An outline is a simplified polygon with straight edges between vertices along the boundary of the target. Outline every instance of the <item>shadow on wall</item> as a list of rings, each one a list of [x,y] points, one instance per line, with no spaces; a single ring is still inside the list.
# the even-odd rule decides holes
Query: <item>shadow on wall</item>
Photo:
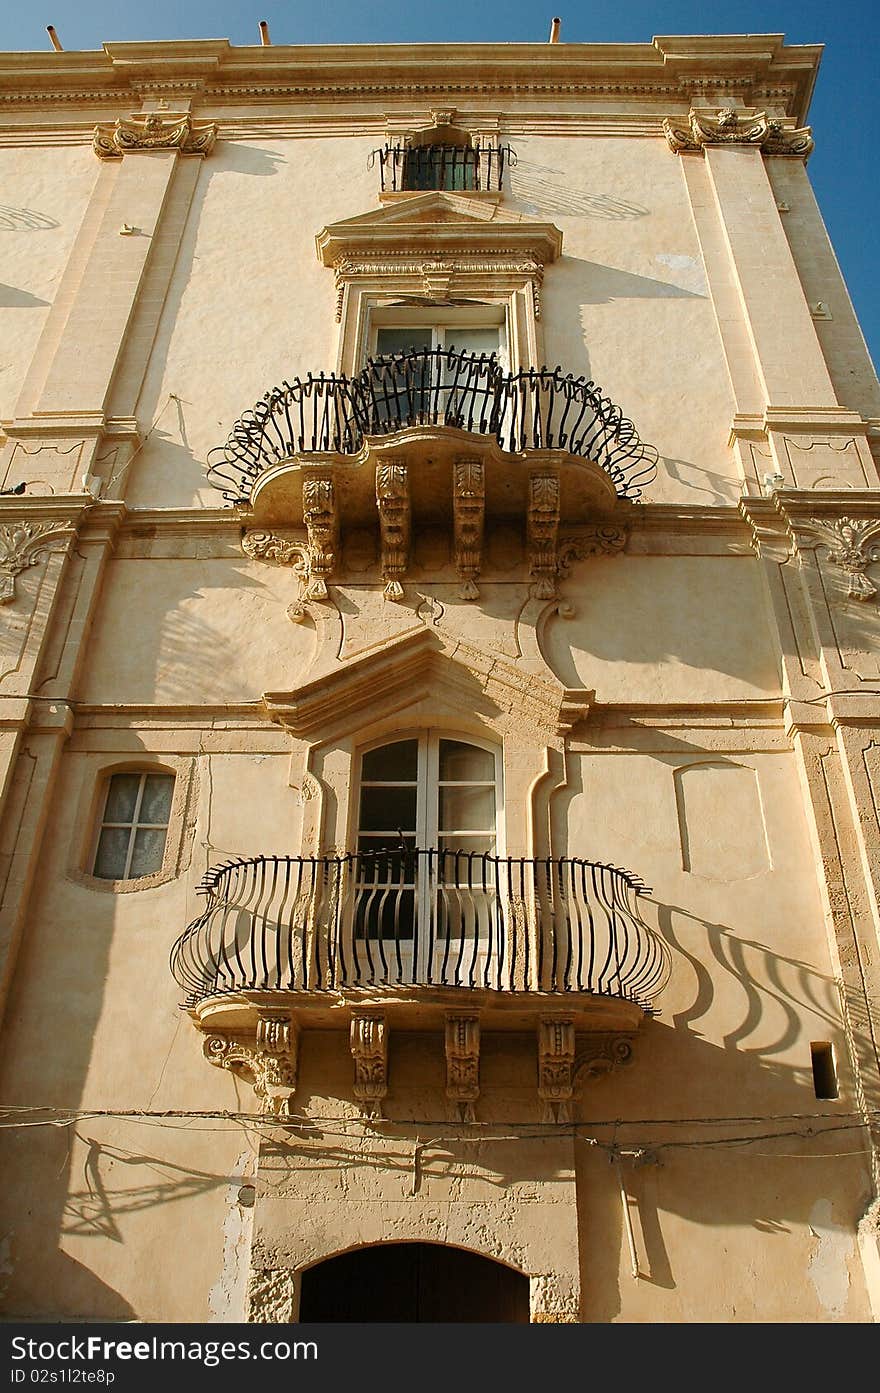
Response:
[[[533,214],[551,214],[577,216],[608,221],[636,220],[649,214],[647,208],[607,193],[593,191],[573,185],[570,171],[558,169],[525,159],[519,159],[510,172],[510,187],[513,197],[525,204],[524,211]]]
[[[212,181],[233,174],[264,178],[275,174],[279,165],[287,162],[274,152],[225,140],[218,144],[210,159],[201,163],[200,175],[192,199],[175,261],[175,267],[152,346],[143,383],[136,402],[123,403],[125,410],[135,414],[142,429],[148,430],[165,406],[160,394],[168,350],[184,296],[194,270],[196,241],[208,190]],[[205,461],[194,457],[187,440],[181,413],[178,406],[178,440],[163,431],[156,432],[156,443],[161,442],[163,458],[173,446],[178,456],[174,467],[177,478],[192,480],[192,494],[196,502],[202,494],[212,505],[220,501],[216,491],[205,484]],[[212,323],[210,342],[214,353],[237,356],[248,349],[242,338],[242,320],[224,320],[222,326]],[[143,450],[135,460],[127,486],[131,490],[149,452]],[[218,422],[216,444],[223,443],[232,420],[226,424]],[[248,235],[246,226],[231,229],[229,242]],[[210,374],[212,354],[210,350],[205,353],[204,366]]]

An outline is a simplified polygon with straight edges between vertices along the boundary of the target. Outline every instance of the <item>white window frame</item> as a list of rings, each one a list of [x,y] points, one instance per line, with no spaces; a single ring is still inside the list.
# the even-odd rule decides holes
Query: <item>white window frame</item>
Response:
[[[173,772],[162,768],[146,767],[113,770],[106,777],[102,791],[100,819],[96,819],[89,863],[90,873],[95,879],[110,883],[117,881],[137,881],[147,879],[160,873],[164,866],[170,828],[173,814],[176,777]],[[129,836],[123,875],[118,877],[100,876],[96,870],[98,851],[102,833],[108,828],[128,828]],[[131,822],[108,821],[105,816],[114,777],[140,775]],[[169,817],[164,823],[140,822],[140,814],[147,777],[163,777],[170,781]],[[158,867],[133,877],[130,873],[137,831],[142,830],[164,830],[165,835]]]
[[[510,360],[509,314],[507,305],[499,302],[475,302],[471,305],[452,308],[443,306],[429,307],[409,307],[396,304],[377,306],[371,310],[366,334],[364,359],[378,354],[378,333],[381,328],[403,329],[407,327],[430,328],[432,332],[432,349],[444,349],[448,346],[455,346],[455,328],[498,328],[499,334],[498,361],[506,371]]]
[[[417,740],[416,813],[415,846],[422,849],[439,848],[439,815],[441,782],[439,778],[440,742],[444,740],[459,742],[487,752],[493,756],[495,804],[494,850],[491,855],[497,858],[505,857],[504,830],[503,752],[496,742],[442,728],[402,731],[365,744],[356,751],[357,775],[353,792],[351,827],[352,851],[356,856],[361,835],[370,836],[360,825],[361,790],[365,786],[412,787],[412,780],[382,781],[363,780],[363,759],[368,753],[409,740]],[[426,966],[424,941],[420,942],[419,926],[427,925],[434,911],[430,900],[439,892],[426,875],[415,884],[415,918],[413,940],[397,940],[397,950],[400,954],[405,973],[417,978]],[[490,784],[488,780],[443,780],[444,785],[477,786]],[[467,851],[467,834],[462,833],[462,846],[448,849]],[[434,942],[434,954],[442,953],[442,938]],[[492,835],[488,831],[471,833],[472,837]],[[352,954],[355,947],[353,940],[348,951]],[[442,833],[447,839],[456,833]]]

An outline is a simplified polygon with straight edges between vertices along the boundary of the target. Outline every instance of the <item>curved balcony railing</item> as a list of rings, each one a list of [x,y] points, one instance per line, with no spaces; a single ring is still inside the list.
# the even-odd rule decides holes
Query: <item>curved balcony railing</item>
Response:
[[[462,353],[450,349],[420,349],[373,359],[358,376],[318,374],[273,388],[235,423],[225,445],[210,453],[208,478],[231,501],[247,501],[259,474],[291,456],[313,453],[356,454],[366,437],[389,435],[415,425],[444,425],[494,437],[503,450],[516,454],[528,450],[558,449],[592,460],[609,474],[619,496],[636,499],[656,475],[658,452],[641,440],[634,426],[594,383],[562,373],[561,368],[505,372],[493,355]]]
[[[644,1008],[666,979],[668,956],[664,943],[641,921],[636,900],[647,888],[638,878],[619,868],[572,858],[526,860],[478,853],[406,848],[317,858],[262,857],[227,863],[208,872],[199,890],[207,897],[205,910],[177,940],[171,955],[171,970],[193,1006],[208,997],[245,991],[304,993],[331,992],[346,988],[410,986],[482,989],[500,992],[583,992],[632,1001]]]
[[[381,192],[446,190],[451,191],[501,191],[505,166],[516,165],[516,156],[510,146],[474,145],[454,145],[438,143],[422,145],[387,145],[371,152],[368,158],[368,168],[379,165]]]

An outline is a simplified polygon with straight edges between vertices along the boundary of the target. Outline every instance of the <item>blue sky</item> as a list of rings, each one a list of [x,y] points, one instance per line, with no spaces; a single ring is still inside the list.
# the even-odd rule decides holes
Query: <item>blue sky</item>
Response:
[[[778,0],[728,0],[724,5],[667,0],[662,4],[633,0],[551,1],[546,7],[522,0],[444,0],[443,5],[371,3],[366,0],[333,0],[333,4],[305,4],[282,0],[143,0],[45,0],[38,6],[15,0],[0,0],[0,49],[47,49],[46,22],[54,24],[66,49],[97,48],[109,40],[227,37],[234,44],[258,43],[258,20],[267,19],[275,43],[530,42],[546,40],[552,14],[562,14],[562,42],[645,42],[657,34],[783,32],[788,43],[821,43],[826,46],[810,117],[818,145],[809,162],[810,176],[875,362],[880,362],[880,279],[877,275],[875,245],[880,235],[880,184],[873,112],[880,19],[880,5],[863,0]]]

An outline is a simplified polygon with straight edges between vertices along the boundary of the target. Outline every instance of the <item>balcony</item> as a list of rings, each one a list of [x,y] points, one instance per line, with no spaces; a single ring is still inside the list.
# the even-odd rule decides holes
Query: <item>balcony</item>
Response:
[[[289,461],[312,456],[357,456],[371,440],[384,439],[424,427],[447,428],[493,441],[505,455],[518,458],[531,452],[553,452],[591,462],[604,472],[618,497],[635,500],[656,475],[657,449],[641,441],[635,428],[618,407],[591,382],[562,373],[562,368],[505,372],[494,356],[460,353],[452,349],[419,349],[373,360],[357,375],[313,374],[272,389],[235,424],[224,446],[213,452],[208,477],[229,501],[247,503],[263,473]]]
[[[574,858],[529,859],[403,846],[398,849],[314,858],[257,857],[212,868],[201,885],[206,908],[178,939],[171,953],[171,970],[205,1039],[205,1054],[214,1063],[246,1071],[263,1097],[288,1099],[295,1085],[296,1042],[302,1029],[348,1028],[356,1067],[355,1095],[373,1107],[386,1093],[389,1030],[445,1030],[451,1101],[471,1111],[478,1092],[479,1030],[538,1031],[539,1093],[560,1121],[572,1095],[576,1034],[594,1044],[589,1058],[608,1067],[629,1057],[629,1043],[667,977],[668,950],[640,918],[638,900],[647,890],[638,878],[616,867]]]
[[[516,165],[516,157],[510,146],[435,143],[418,145],[407,144],[387,145],[370,153],[368,164],[369,169],[379,164],[381,194],[416,191],[441,190],[460,192],[500,192],[503,184],[504,169]]]

